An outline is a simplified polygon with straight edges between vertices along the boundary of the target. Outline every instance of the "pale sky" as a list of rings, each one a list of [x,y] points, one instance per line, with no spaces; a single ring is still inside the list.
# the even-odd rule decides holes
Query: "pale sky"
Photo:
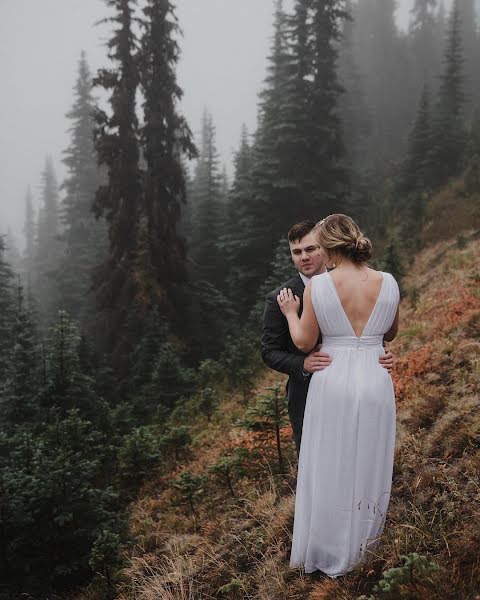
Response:
[[[0,0],[0,234],[10,225],[18,235],[22,230],[25,190],[30,183],[36,201],[39,195],[40,177],[46,154],[51,153],[59,182],[65,173],[61,160],[63,151],[69,144],[68,130],[69,122],[65,116],[73,101],[72,89],[77,75],[77,65],[81,50],[85,49],[93,73],[101,66],[109,66],[104,43],[109,37],[108,25],[93,26],[96,22],[111,13],[102,0]],[[183,110],[194,133],[199,131],[200,119],[205,105],[212,112],[217,129],[217,143],[222,159],[231,171],[232,152],[237,148],[242,123],[246,123],[251,133],[256,129],[257,96],[265,76],[266,60],[271,42],[274,1],[267,0],[177,0],[177,15],[184,33],[178,77],[184,92]],[[405,26],[412,0],[402,0],[398,18]]]

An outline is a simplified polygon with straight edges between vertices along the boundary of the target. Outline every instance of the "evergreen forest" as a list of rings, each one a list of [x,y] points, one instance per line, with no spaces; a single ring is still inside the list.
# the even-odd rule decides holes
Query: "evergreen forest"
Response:
[[[419,301],[420,291],[407,280],[415,258],[435,244],[451,238],[462,249],[480,230],[480,24],[474,0],[454,0],[447,10],[441,0],[414,0],[407,31],[398,28],[395,0],[296,0],[287,8],[282,0],[273,1],[274,26],[264,81],[258,92],[258,118],[255,132],[242,127],[235,141],[234,176],[228,175],[217,148],[215,115],[205,106],[198,140],[181,110],[182,91],[176,76],[182,45],[182,26],[172,0],[104,0],[110,11],[104,68],[92,73],[86,52],[79,57],[69,112],[69,141],[62,158],[68,176],[59,182],[52,157],[46,151],[38,197],[33,197],[34,182],[26,182],[23,240],[9,233],[0,237],[0,599],[208,598],[214,596],[119,594],[125,581],[126,558],[139,541],[131,525],[132,507],[151,482],[175,475],[167,487],[195,527],[210,481],[222,482],[228,498],[239,502],[238,481],[265,460],[246,445],[219,458],[204,475],[183,468],[192,448],[192,421],[216,422],[221,398],[233,398],[238,430],[278,440],[268,469],[281,475],[294,452],[280,446],[281,432],[288,422],[282,390],[274,383],[256,395],[261,367],[259,348],[265,295],[293,275],[286,233],[294,223],[335,213],[351,215],[375,244],[374,266],[395,274],[411,307]],[[275,598],[284,596],[244,595],[241,585],[226,581],[217,598]],[[375,598],[435,598],[427,595],[389,596],[379,592]]]

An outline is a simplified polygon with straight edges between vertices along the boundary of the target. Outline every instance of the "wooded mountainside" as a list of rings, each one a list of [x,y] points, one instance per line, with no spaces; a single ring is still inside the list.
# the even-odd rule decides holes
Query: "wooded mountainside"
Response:
[[[448,366],[448,356],[431,355],[438,340],[449,348],[449,334],[478,342],[478,271],[474,259],[480,220],[480,38],[474,0],[455,0],[448,15],[437,0],[415,0],[407,33],[397,29],[394,0],[296,0],[290,12],[277,0],[268,69],[259,97],[257,130],[241,129],[233,180],[227,178],[216,148],[215,116],[205,109],[200,139],[195,140],[179,106],[183,94],[176,77],[182,35],[170,0],[105,0],[112,11],[105,69],[91,73],[85,53],[80,57],[70,112],[70,143],[63,156],[68,176],[58,183],[52,158],[45,158],[38,212],[30,187],[26,191],[24,238],[21,252],[10,235],[0,240],[0,599],[65,597],[92,582],[83,598],[200,598],[215,597],[220,586],[225,597],[280,598],[280,571],[257,571],[251,587],[232,582],[254,563],[259,570],[268,545],[277,539],[269,529],[244,530],[236,542],[258,545],[258,553],[249,550],[241,568],[218,556],[210,566],[218,577],[205,594],[176,590],[191,581],[181,576],[172,587],[159,575],[163,591],[138,591],[148,577],[149,554],[164,552],[144,531],[157,521],[142,505],[158,501],[144,491],[160,485],[159,512],[167,502],[183,502],[168,530],[193,527],[192,542],[216,532],[214,520],[203,521],[204,506],[214,507],[225,498],[211,482],[222,480],[244,511],[257,510],[261,522],[280,505],[286,528],[293,499],[283,494],[292,483],[291,452],[258,455],[257,442],[266,443],[272,426],[288,437],[285,418],[272,422],[272,413],[284,415],[283,396],[273,377],[262,401],[254,395],[263,380],[258,351],[264,296],[293,272],[285,235],[293,223],[342,211],[354,217],[375,245],[375,266],[393,273],[402,284],[410,329],[428,320],[442,289],[450,311],[435,313],[445,326],[406,333],[397,345],[399,381],[426,415],[410,417],[406,471],[416,468],[415,447],[425,459],[435,443],[446,480],[435,480],[443,499],[450,474],[448,436],[440,440],[441,423],[474,418],[479,365],[469,354],[452,374],[453,389],[443,375],[429,387],[433,366]],[[417,567],[450,593],[428,557],[441,561],[453,551],[448,509],[426,497],[429,523],[446,538],[430,543],[426,521],[411,523],[412,533],[391,553],[391,539],[374,573],[399,564],[401,553],[420,552]],[[464,595],[441,598],[472,598],[479,585],[479,564],[462,563],[466,546],[453,555],[455,589]],[[240,419],[238,438],[250,440],[222,457],[208,455],[209,436],[222,437],[222,415]],[[465,493],[473,511],[477,483],[469,465],[458,464],[467,474],[455,484],[452,519],[457,519],[456,498]],[[462,442],[452,441],[454,457],[466,461],[479,443],[475,420],[469,429],[461,426]],[[404,502],[417,509],[413,479],[405,474]],[[428,302],[424,298],[430,271],[443,283]],[[267,482],[270,470],[272,488],[251,505],[248,493]],[[207,472],[185,468],[192,452],[212,468]],[[448,415],[438,426],[428,400]],[[307,598],[299,579],[288,597]],[[473,555],[475,534],[461,529]],[[342,593],[377,593],[359,585]],[[107,95],[106,107],[94,98],[98,90]],[[439,265],[447,265],[453,279],[444,279]],[[274,547],[267,560],[285,560]],[[405,503],[391,517],[402,520]],[[237,490],[235,479],[246,476],[245,485]],[[414,259],[430,261],[423,272]],[[130,572],[124,560],[131,555],[135,561]],[[239,513],[232,512],[234,527],[240,527]],[[138,564],[147,565],[140,578]]]

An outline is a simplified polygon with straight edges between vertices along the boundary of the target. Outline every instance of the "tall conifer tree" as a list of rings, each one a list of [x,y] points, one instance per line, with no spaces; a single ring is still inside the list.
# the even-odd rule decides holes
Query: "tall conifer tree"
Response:
[[[272,258],[278,239],[296,221],[338,210],[343,206],[349,178],[344,163],[345,155],[338,112],[338,105],[342,90],[337,78],[338,45],[340,37],[340,22],[346,15],[341,1],[296,0],[292,16],[285,16],[280,2],[277,6],[274,40],[259,119],[259,129],[254,149],[255,165],[253,173],[255,196],[254,212],[259,222],[269,221],[269,230],[257,236],[257,252],[264,257],[263,270],[257,274],[257,285],[264,278],[268,263]]]
[[[136,94],[139,82],[137,55],[138,40],[133,32],[133,25],[135,0],[106,0],[107,5],[115,10],[116,15],[107,20],[117,26],[111,39],[108,43],[109,57],[114,64],[113,69],[101,69],[94,83],[111,93],[110,102],[113,111],[110,116],[101,110],[96,110],[96,147],[101,165],[105,165],[108,171],[108,182],[98,190],[95,205],[96,215],[104,215],[109,226],[110,249],[114,268],[124,261],[130,261],[137,246],[138,224],[141,205],[141,177],[139,168],[138,121],[136,113]]]
[[[8,227],[5,237],[6,249],[6,257],[7,261],[15,273],[18,274],[21,272],[22,264],[22,257],[17,244],[17,240],[15,235],[10,227]]]
[[[407,192],[412,190],[421,191],[429,190],[433,182],[433,172],[434,168],[433,157],[432,111],[429,87],[425,82],[415,122],[409,136],[407,157],[404,169],[402,190]]]
[[[476,11],[475,0],[458,0],[458,7],[460,23],[460,28],[464,57],[464,77],[465,109],[470,116],[478,103],[478,95],[480,92],[480,76],[478,72],[479,47],[478,21]]]
[[[177,82],[176,69],[180,52],[177,39],[180,32],[172,3],[168,0],[148,0],[144,8],[143,33],[141,40],[140,61],[141,88],[144,96],[144,124],[141,130],[141,139],[143,154],[146,163],[144,205],[146,224],[146,241],[154,278],[173,304],[176,286],[185,282],[186,276],[184,243],[179,233],[179,225],[182,209],[186,199],[186,182],[182,160],[194,158],[196,152],[189,127],[184,117],[179,113],[178,106],[183,94]]]
[[[400,238],[403,246],[411,255],[418,248],[420,235],[423,225],[425,213],[425,199],[428,192],[434,185],[435,160],[431,102],[428,84],[425,82],[414,125],[409,133],[407,155],[401,170],[400,178],[396,187],[396,199],[395,210],[399,223]],[[395,248],[392,242],[389,252],[393,252]]]
[[[12,329],[11,359],[9,372],[4,384],[1,388],[1,400],[0,407],[2,424],[5,430],[11,430],[16,427],[34,423],[39,410],[36,401],[40,385],[39,362],[37,352],[37,343],[32,315],[25,303],[20,285],[17,290],[17,297]]]
[[[419,94],[425,80],[430,88],[435,84],[440,73],[443,38],[439,29],[436,12],[438,5],[438,0],[415,0],[410,12],[411,18],[409,33],[410,57],[410,64],[412,70],[413,88]]]
[[[47,155],[42,176],[41,204],[38,216],[37,237],[35,263],[35,271],[33,295],[37,298],[43,318],[48,325],[59,305],[58,287],[55,274],[58,267],[63,249],[59,236],[60,232],[59,223],[59,193],[56,175],[51,157]]]
[[[271,51],[268,57],[267,72],[263,88],[259,95],[258,129],[257,129],[254,149],[255,157],[255,186],[258,199],[253,203],[249,211],[257,215],[261,215],[265,208],[273,203],[279,175],[284,170],[282,163],[281,147],[287,126],[285,119],[288,105],[286,101],[287,87],[290,82],[288,74],[294,71],[290,65],[291,59],[288,36],[289,28],[288,18],[283,7],[283,0],[277,0],[274,21],[274,33]],[[283,187],[288,187],[292,184],[283,176]]]
[[[461,34],[461,26],[459,6],[459,0],[454,0],[449,21],[449,27],[444,59],[443,71],[436,109],[434,129],[434,146],[436,165],[436,182],[441,183],[451,176],[458,174],[462,164],[465,142],[464,108],[465,104],[464,81],[464,55]]]
[[[252,290],[252,280],[255,281],[255,271],[254,266],[258,258],[255,253],[255,249],[258,245],[255,241],[255,234],[259,229],[251,210],[251,203],[254,191],[252,178],[253,164],[253,153],[247,128],[244,124],[241,131],[240,146],[234,157],[235,172],[229,196],[226,228],[221,240],[222,252],[228,265],[227,280],[228,296],[244,317],[250,308],[239,299]]]
[[[343,2],[336,0],[312,0],[312,83],[309,96],[310,100],[309,113],[311,124],[307,146],[310,150],[309,161],[309,172],[304,183],[305,188],[304,192],[312,200],[307,200],[306,204],[312,215],[325,214],[342,211],[348,191],[349,180],[345,162],[345,149],[343,143],[341,123],[338,114],[338,103],[343,91],[338,81],[337,74],[338,44],[341,37],[340,22],[348,16],[343,7]]]
[[[352,16],[353,6],[351,0],[347,0],[344,7],[348,16],[343,19],[342,35],[339,47],[338,74],[340,83],[344,90],[339,102],[339,112],[342,120],[344,141],[348,158],[354,167],[363,168],[371,125],[371,117],[367,108],[364,84],[357,62],[354,49],[354,29],[355,25]]]
[[[368,146],[367,162],[371,168],[380,169],[384,172],[390,168],[391,161],[399,159],[405,153],[405,131],[414,117],[415,111],[411,104],[412,87],[409,75],[407,44],[397,27],[395,18],[396,4],[395,0],[363,0],[356,5],[354,12],[355,24],[355,52],[360,70],[364,74],[368,108],[372,117],[371,126],[371,135]]]
[[[259,99],[258,126],[252,150],[252,192],[249,198],[245,197],[242,208],[245,219],[251,221],[243,232],[245,237],[240,242],[243,247],[243,254],[250,252],[252,256],[244,266],[244,270],[249,272],[250,285],[257,287],[264,277],[269,258],[273,251],[277,236],[276,232],[282,229],[289,220],[297,196],[294,174],[297,158],[292,139],[300,129],[300,121],[306,112],[297,106],[299,101],[304,102],[306,98],[298,88],[303,86],[302,78],[298,77],[291,50],[294,27],[291,16],[286,14],[283,5],[283,0],[277,0],[275,7],[273,43],[268,58],[267,73]],[[269,221],[268,232],[261,224]],[[260,255],[266,259],[261,262],[256,259]],[[303,42],[306,36],[299,36]]]
[[[101,69],[94,83],[110,93],[109,101],[111,108],[111,115],[98,108],[95,113],[96,127],[95,145],[100,162],[107,170],[107,182],[98,189],[94,205],[96,216],[104,216],[108,226],[110,245],[110,257],[96,273],[95,285],[98,307],[104,314],[98,318],[97,326],[104,322],[104,329],[100,334],[102,347],[113,353],[113,361],[119,368],[123,369],[133,342],[131,338],[137,336],[139,323],[131,320],[137,292],[137,285],[134,273],[138,243],[140,218],[143,201],[139,160],[138,125],[136,110],[136,95],[139,83],[138,62],[138,41],[133,31],[135,0],[106,0],[107,5],[114,10],[114,16],[107,20],[115,25],[113,36],[108,43],[109,57],[113,65],[111,69]]]
[[[192,189],[192,210],[195,226],[192,232],[191,256],[195,262],[194,271],[196,279],[205,279],[219,288],[223,281],[223,266],[220,256],[218,245],[222,222],[221,174],[219,167],[219,158],[216,146],[216,134],[212,116],[206,109],[202,121],[202,129],[200,149]]]
[[[106,250],[106,231],[103,219],[95,220],[93,213],[93,205],[96,191],[100,184],[100,179],[93,139],[94,123],[93,119],[94,103],[92,95],[92,80],[85,53],[82,51],[78,67],[78,75],[74,90],[75,97],[73,105],[67,116],[71,121],[70,135],[71,139],[69,148],[65,151],[63,161],[69,172],[62,186],[66,193],[61,206],[61,218],[63,222],[66,250],[58,272],[58,277],[62,307],[74,318],[84,322],[87,315],[93,316],[93,298],[91,293],[93,270],[104,257]]]
[[[25,198],[25,212],[23,233],[25,238],[24,263],[23,270],[26,288],[29,295],[31,292],[31,288],[33,275],[35,256],[35,239],[36,235],[35,228],[35,213],[33,205],[33,199],[30,186],[28,186]]]
[[[5,243],[4,238],[0,236],[0,382],[4,381],[8,373],[12,340],[13,300],[13,273],[5,258]]]

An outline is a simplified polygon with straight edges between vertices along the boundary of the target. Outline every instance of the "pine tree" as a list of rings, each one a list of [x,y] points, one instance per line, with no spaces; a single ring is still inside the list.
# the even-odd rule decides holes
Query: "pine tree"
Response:
[[[402,167],[395,191],[396,200],[395,211],[400,224],[400,237],[403,241],[403,248],[412,252],[418,249],[419,237],[423,226],[425,214],[425,197],[435,184],[435,161],[432,115],[429,87],[425,82],[415,122],[409,135],[407,155]]]
[[[143,299],[138,297],[138,282],[136,274],[139,227],[143,202],[142,185],[142,175],[139,164],[138,121],[136,110],[136,95],[139,83],[137,52],[138,41],[133,31],[135,1],[131,0],[106,0],[107,5],[116,11],[108,21],[114,23],[116,28],[108,44],[110,61],[114,64],[111,69],[100,69],[94,83],[110,93],[109,102],[112,110],[110,115],[97,107],[95,114],[95,144],[100,164],[106,167],[108,181],[97,190],[94,206],[96,217],[104,216],[108,226],[110,246],[110,257],[96,272],[94,281],[98,310],[96,324],[101,349],[109,352],[112,358],[112,364],[125,376],[128,363],[128,355],[141,332],[141,317],[139,305]]]
[[[93,571],[102,575],[105,583],[105,600],[114,600],[116,595],[113,580],[113,569],[121,566],[122,562],[120,555],[120,551],[122,548],[120,535],[107,529],[102,529],[97,538],[92,548],[89,564]]]
[[[106,423],[107,419],[108,408],[103,400],[99,398],[96,392],[93,377],[81,370],[79,350],[81,346],[81,339],[78,329],[65,312],[60,311],[54,324],[50,330],[46,350],[46,365],[45,380],[39,400],[46,420],[52,420],[58,415],[63,419],[69,410],[77,410],[80,417],[99,425]]]
[[[295,269],[292,261],[289,243],[285,234],[277,243],[274,256],[270,264],[268,273],[258,290],[258,299],[256,304],[250,308],[249,322],[254,330],[258,330],[261,325],[263,314],[265,307],[265,298],[267,294],[295,275]]]
[[[2,584],[7,583],[7,589],[15,590],[15,596],[27,595],[37,597],[56,592],[61,592],[73,585],[79,585],[91,574],[88,566],[93,542],[100,526],[114,528],[117,524],[114,512],[117,499],[112,489],[104,485],[103,465],[107,445],[93,424],[79,417],[78,411],[69,410],[62,419],[58,413],[46,422],[40,413],[31,431],[22,427],[3,444],[0,465],[0,505],[0,544],[7,557],[3,562]]]
[[[238,448],[231,452],[220,456],[215,463],[209,466],[209,471],[215,475],[220,479],[226,482],[231,495],[234,499],[236,497],[233,486],[233,479],[243,477],[246,473],[244,466],[246,455],[244,449]]]
[[[205,279],[191,282],[190,292],[189,325],[188,337],[191,349],[189,358],[195,363],[208,358],[217,360],[223,351],[223,346],[229,334],[235,326],[237,316],[233,308],[232,303],[219,289]]]
[[[51,240],[55,238],[58,234],[59,229],[58,224],[59,218],[58,204],[59,194],[57,181],[51,156],[47,155],[44,169],[42,173],[42,202],[41,215],[39,219],[38,242],[39,248],[38,252],[47,254]]]
[[[440,2],[437,16],[438,30],[441,39],[443,40],[446,38],[447,28],[447,15],[445,3],[445,0],[440,0]]]
[[[470,193],[475,193],[480,191],[480,109],[477,109],[474,113],[472,117],[468,146],[466,152],[466,156],[468,157],[465,172],[465,178],[466,190]]]
[[[184,243],[179,233],[181,211],[186,199],[186,185],[183,160],[193,158],[196,154],[190,130],[185,119],[178,111],[177,107],[184,94],[178,84],[175,70],[179,59],[179,48],[177,38],[180,32],[172,3],[168,0],[148,0],[143,10],[144,15],[140,54],[140,81],[144,99],[144,124],[140,131],[143,154],[146,164],[144,206],[149,259],[153,268],[153,274],[160,287],[171,301],[170,312],[177,303],[175,287],[185,282],[186,278]]]
[[[268,444],[273,441],[275,448],[280,472],[283,472],[284,465],[282,452],[280,431],[287,423],[287,400],[278,383],[273,387],[266,388],[266,393],[260,394],[257,403],[247,409],[244,418],[235,422],[235,426],[245,428],[246,430],[258,433],[263,444]]]
[[[23,231],[25,238],[24,263],[23,271],[25,284],[27,290],[27,294],[30,295],[32,290],[32,285],[34,277],[35,253],[35,239],[36,235],[35,228],[35,212],[33,206],[33,199],[30,186],[28,186],[25,199],[25,214],[24,227]]]
[[[250,321],[245,326],[239,327],[228,336],[226,343],[225,352],[222,361],[228,375],[228,381],[231,387],[242,394],[243,404],[247,403],[249,394],[253,388],[260,361],[257,337],[250,332]],[[258,332],[258,323],[254,323],[253,331]]]
[[[294,88],[300,81],[295,74],[290,47],[291,22],[284,9],[282,0],[277,0],[275,8],[273,41],[268,59],[267,72],[259,98],[258,127],[251,145],[246,128],[242,129],[240,146],[235,158],[235,173],[229,203],[226,233],[222,242],[229,267],[228,280],[229,295],[243,317],[246,313],[246,307],[237,301],[240,295],[254,290],[265,275],[265,270],[272,252],[272,240],[290,218],[286,213],[290,214],[295,206],[296,183],[290,172],[292,162],[295,156],[290,139],[298,124],[289,122],[287,118],[303,114],[301,110],[297,112],[291,108],[289,100]],[[267,231],[264,226],[267,221],[270,225]],[[258,261],[259,256],[265,257],[265,261]]]
[[[74,318],[85,324],[86,316],[93,317],[94,299],[91,293],[93,270],[106,256],[107,234],[103,220],[95,220],[92,209],[96,191],[100,184],[100,179],[93,139],[94,122],[93,118],[94,104],[92,93],[92,80],[85,53],[82,51],[78,67],[78,75],[74,90],[75,99],[72,107],[67,116],[71,122],[70,134],[71,140],[69,147],[64,153],[63,162],[69,171],[62,187],[66,193],[61,206],[61,215],[64,231],[63,235],[66,249],[57,274],[60,291],[62,307]]]
[[[338,211],[345,197],[348,180],[344,162],[344,149],[338,112],[338,104],[343,91],[338,81],[337,72],[338,44],[341,37],[340,22],[348,16],[339,0],[298,0],[294,12],[291,44],[293,59],[288,68],[294,71],[295,84],[292,89],[291,97],[287,93],[286,100],[290,106],[287,121],[289,127],[285,135],[285,151],[289,145],[289,152],[284,154],[286,160],[290,160],[292,174],[303,217]],[[276,235],[281,235],[288,228],[284,222],[282,231],[278,231]],[[289,214],[290,225],[295,214]]]
[[[0,237],[0,383],[4,382],[9,371],[10,363],[10,354],[12,346],[12,325],[14,305],[13,296],[13,273],[10,266],[6,261],[5,256],[5,242],[3,237]]]
[[[475,0],[458,0],[458,7],[460,23],[460,35],[462,42],[464,61],[464,78],[465,110],[470,117],[478,102],[478,94],[480,91],[480,77],[478,73],[478,49],[479,45],[478,26],[478,21],[476,11]]]
[[[17,290],[17,302],[12,330],[12,343],[10,369],[3,386],[0,386],[1,393],[0,410],[4,430],[9,430],[25,424],[34,424],[38,413],[37,395],[40,387],[39,358],[37,350],[37,340],[32,315],[24,301],[22,288],[19,286]]]
[[[274,192],[267,207],[267,212],[273,208],[278,214],[280,222],[275,231],[275,238],[280,234],[280,226],[285,230],[285,224],[296,220],[292,211],[292,205],[296,205],[301,213],[305,211],[302,185],[305,179],[310,159],[308,141],[311,123],[310,96],[313,73],[313,59],[311,23],[313,19],[310,0],[296,0],[293,13],[287,20],[287,58],[281,53],[282,62],[280,73],[286,80],[282,87],[277,90],[283,94],[279,99],[279,116],[276,126],[272,133],[278,136],[276,151],[278,168],[274,175]]]
[[[53,162],[50,156],[47,155],[42,177],[41,206],[38,215],[37,240],[36,247],[34,293],[39,302],[41,313],[46,323],[50,323],[59,304],[59,294],[55,274],[59,264],[63,248],[59,236],[59,192]]]
[[[399,285],[402,296],[404,292],[402,285],[402,279],[404,275],[404,270],[401,258],[398,251],[398,244],[392,237],[388,242],[388,243],[384,252],[384,256],[381,265],[383,271],[391,273],[397,281]]]
[[[14,272],[18,275],[21,271],[22,262],[22,258],[19,249],[18,249],[16,237],[9,226],[5,235],[5,257]]]
[[[301,214],[303,210],[300,204],[296,175],[305,155],[299,155],[302,136],[306,129],[307,112],[306,101],[307,97],[305,79],[299,71],[306,73],[306,64],[295,61],[293,51],[294,37],[298,55],[307,43],[306,23],[301,24],[299,14],[296,21],[284,11],[282,0],[278,0],[275,6],[274,33],[272,46],[268,58],[267,73],[259,99],[258,126],[251,152],[251,182],[242,193],[242,204],[235,209],[242,211],[240,226],[235,234],[238,260],[234,267],[240,271],[232,283],[240,283],[242,290],[255,290],[265,276],[268,263],[271,258],[276,238],[289,227],[296,215]],[[298,3],[298,11],[305,7]],[[262,256],[264,260],[259,261],[257,256]],[[269,222],[268,230],[263,226]]]
[[[296,0],[293,15],[286,17],[279,4],[277,8],[274,44],[259,117],[259,129],[255,142],[253,179],[255,192],[253,213],[257,223],[269,222],[269,230],[256,234],[255,252],[265,258],[262,270],[252,265],[257,272],[257,286],[265,275],[266,267],[272,258],[277,239],[296,221],[339,210],[343,206],[348,186],[348,174],[344,163],[345,153],[338,114],[338,105],[342,90],[338,82],[336,67],[340,34],[340,22],[346,15],[341,1]]]
[[[208,421],[210,422],[213,415],[218,407],[219,401],[218,395],[214,389],[210,387],[206,387],[200,390],[197,406],[201,414],[206,416]]]
[[[186,397],[193,391],[194,379],[193,372],[182,363],[178,349],[169,341],[163,340],[160,344],[155,357],[150,375],[134,396],[134,413],[141,423],[145,418],[147,422],[153,418],[158,422],[162,422],[171,412],[182,397]]]
[[[190,430],[187,425],[171,425],[167,427],[165,432],[159,437],[159,444],[163,452],[167,454],[173,451],[173,456],[176,461],[180,461],[180,452],[189,446],[192,441]]]
[[[412,71],[413,81],[413,90],[420,90],[425,81],[430,88],[435,84],[440,73],[441,61],[441,52],[444,38],[440,37],[436,12],[438,3],[438,0],[415,0],[414,4],[410,12],[411,16],[409,31],[409,42],[411,58],[410,63]]]
[[[341,124],[338,115],[338,104],[343,91],[338,82],[337,74],[338,44],[341,37],[340,21],[348,16],[343,7],[343,3],[336,0],[312,0],[313,15],[312,20],[313,35],[312,48],[312,66],[313,78],[310,94],[309,114],[311,121],[311,127],[307,144],[310,150],[309,157],[309,174],[304,186],[306,194],[311,197],[307,203],[311,215],[341,212],[348,191],[349,179],[344,159],[345,149],[343,144]]]
[[[451,10],[447,43],[445,51],[443,71],[435,114],[434,131],[434,147],[436,167],[436,182],[440,184],[450,177],[459,173],[462,165],[465,146],[464,109],[465,102],[464,85],[464,58],[461,35],[460,17],[458,0],[455,0]]]
[[[259,228],[251,211],[251,203],[254,191],[252,175],[253,167],[253,153],[247,128],[243,124],[241,132],[240,146],[234,157],[234,164],[235,170],[233,182],[229,194],[225,230],[218,243],[229,269],[226,275],[227,285],[227,293],[235,308],[241,316],[245,316],[249,308],[239,299],[256,285],[251,282],[256,280],[256,271],[259,267],[255,251],[258,244],[254,238],[257,232],[261,234]]]
[[[429,86],[425,82],[415,122],[409,136],[407,156],[404,168],[402,187],[402,191],[408,192],[412,190],[421,191],[425,191],[433,184],[433,173],[435,166],[433,162],[433,154],[432,113]]]
[[[267,214],[276,200],[276,213],[282,210],[280,193],[293,195],[295,188],[293,182],[287,178],[287,170],[289,166],[282,155],[284,137],[289,134],[291,126],[287,121],[287,116],[291,117],[291,113],[296,114],[293,106],[286,100],[293,94],[294,86],[301,83],[301,78],[297,77],[292,62],[289,36],[293,25],[283,9],[283,0],[277,0],[275,11],[273,44],[268,58],[267,73],[259,99],[258,129],[255,137],[253,169],[255,195],[248,212],[261,219]],[[271,218],[276,218],[274,213]]]
[[[353,167],[361,168],[364,164],[366,153],[368,138],[371,126],[371,118],[366,103],[365,89],[355,55],[354,46],[354,23],[352,15],[353,8],[351,0],[347,0],[345,4],[345,10],[348,16],[343,19],[342,35],[339,46],[338,73],[339,82],[344,91],[339,101],[339,111],[343,126],[343,134],[347,156]]]
[[[399,33],[395,18],[396,0],[364,0],[357,4],[354,11],[355,27],[355,53],[360,71],[364,75],[367,105],[372,118],[366,163],[369,167],[384,172],[389,168],[392,160],[396,160],[405,153],[405,130],[415,115],[411,105],[412,86],[409,75],[407,44],[405,38]]]
[[[94,83],[111,92],[110,103],[113,112],[111,116],[98,109],[95,114],[96,124],[96,146],[100,163],[108,168],[108,183],[99,188],[94,206],[97,215],[104,215],[109,225],[110,248],[115,267],[123,260],[131,258],[137,246],[138,223],[141,203],[141,194],[138,139],[138,121],[136,113],[136,93],[139,81],[136,51],[138,43],[133,31],[133,7],[136,3],[131,0],[106,0],[107,5],[115,9],[116,15],[108,20],[118,26],[108,44],[110,59],[116,68],[100,70]]]
[[[13,557],[16,561],[24,592],[34,596],[68,588],[73,584],[80,584],[90,573],[88,565],[95,536],[100,526],[115,526],[115,517],[113,513],[117,499],[111,488],[103,487],[101,470],[105,447],[104,441],[91,422],[81,419],[77,411],[69,411],[62,420],[58,416],[48,424],[43,423],[42,435],[36,438],[31,449],[32,459],[28,460],[28,440],[25,440],[24,451],[27,460],[22,465],[17,459],[13,464],[18,475],[17,502],[26,518],[30,517],[28,536],[19,528],[14,540],[15,553]]]
[[[151,472],[153,468],[158,466],[160,462],[160,446],[158,438],[148,427],[138,427],[125,437],[118,454],[120,477],[123,485],[136,491],[145,476]]]
[[[183,503],[188,505],[194,517],[198,514],[195,509],[196,505],[204,495],[205,493],[204,487],[207,481],[206,475],[196,475],[189,471],[183,471],[172,483],[174,488],[178,490]]]
[[[194,268],[195,278],[199,280],[204,279],[219,288],[223,280],[223,267],[218,248],[218,243],[222,225],[221,178],[219,167],[219,160],[215,138],[215,128],[211,114],[205,109],[203,116],[201,141],[198,161],[192,187],[192,205],[193,220],[195,224],[190,247],[190,254],[195,264]]]

